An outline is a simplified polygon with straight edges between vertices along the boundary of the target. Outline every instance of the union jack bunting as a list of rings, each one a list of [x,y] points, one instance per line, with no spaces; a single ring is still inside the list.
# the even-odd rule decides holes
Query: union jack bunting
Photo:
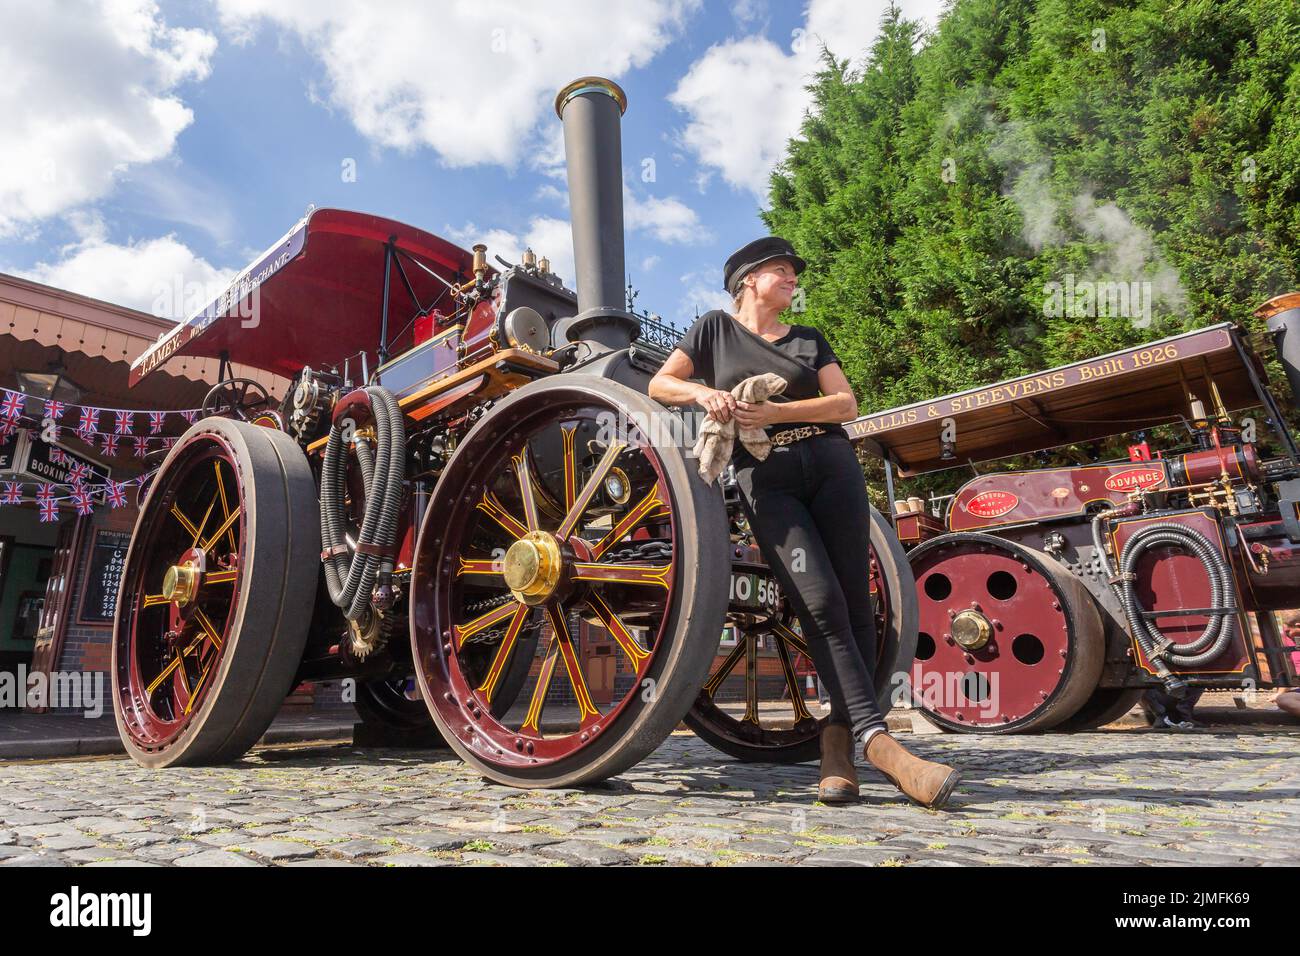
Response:
[[[23,412],[26,397],[24,393],[4,390],[4,397],[0,404],[0,413],[6,420],[13,421],[19,418]]]
[[[72,497],[76,512],[80,515],[90,515],[93,511],[93,504],[91,500],[89,490],[79,487],[73,491]]]
[[[150,434],[157,434],[161,432],[164,424],[166,412],[149,412]]]
[[[56,422],[59,420],[66,409],[66,404],[52,399],[46,399],[44,407],[44,417],[52,420]]]
[[[84,407],[81,410],[81,419],[77,429],[78,433],[94,433],[97,429],[97,422],[99,409]]]
[[[118,454],[118,446],[119,436],[115,434],[107,434],[103,436],[103,452],[107,455],[114,455]]]
[[[117,411],[115,414],[115,432],[120,435],[133,433],[134,420],[134,413],[126,411]]]
[[[49,457],[51,462],[57,464],[64,464],[67,460],[67,454],[61,449],[56,447],[49,450]]]
[[[39,500],[40,515],[38,519],[42,522],[52,522],[58,520],[58,505],[56,501],[50,498]]]
[[[138,436],[133,439],[134,450],[133,453],[135,457],[145,457],[148,450],[148,439],[142,436]]]
[[[15,433],[17,429],[14,423],[8,420],[0,419],[0,440],[6,439],[10,436]]]
[[[0,505],[20,504],[22,500],[22,486],[19,482],[13,481],[5,481],[3,493],[0,496]]]
[[[125,506],[127,502],[124,488],[126,483],[109,480],[105,486],[106,499],[113,509]]]
[[[69,481],[75,486],[79,486],[90,477],[90,466],[82,462],[75,462],[70,466],[69,475]]]
[[[193,424],[196,420],[199,409],[183,410],[179,413],[187,420],[188,423]]]
[[[37,499],[41,501],[51,500],[53,497],[53,485],[49,483],[43,483],[38,486],[37,495]]]
[[[163,439],[164,448],[165,447],[169,449],[173,447],[176,443],[178,439],[175,437],[168,437]]]

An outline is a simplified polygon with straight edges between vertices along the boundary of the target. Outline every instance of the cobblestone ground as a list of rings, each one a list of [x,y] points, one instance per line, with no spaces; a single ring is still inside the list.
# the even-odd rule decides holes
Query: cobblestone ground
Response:
[[[871,768],[862,767],[863,803],[831,808],[815,803],[816,766],[739,765],[688,733],[677,733],[631,773],[584,790],[520,791],[488,783],[446,752],[396,752],[333,747],[261,750],[230,767],[149,772],[122,758],[0,765],[0,865],[45,864],[220,866],[303,865],[709,865],[772,864],[893,866],[1178,864],[1225,865],[1294,863],[1300,856],[1300,732],[1174,734],[1123,732],[1000,738],[932,736],[906,739],[919,754],[952,762],[965,771],[951,811],[928,811],[909,804]]]

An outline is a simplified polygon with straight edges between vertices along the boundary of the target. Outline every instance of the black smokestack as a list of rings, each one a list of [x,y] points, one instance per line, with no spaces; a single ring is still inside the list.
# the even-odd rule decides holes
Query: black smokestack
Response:
[[[1300,405],[1300,306],[1286,309],[1268,318],[1266,326],[1268,332],[1273,335],[1277,354],[1288,380],[1294,401]]]
[[[613,350],[626,348],[639,332],[639,322],[625,310],[624,277],[625,273],[620,121],[627,104],[625,93],[614,81],[598,77],[583,77],[565,86],[556,97],[555,109],[563,124],[578,299],[579,315],[566,324],[565,334],[570,341],[585,340]]]

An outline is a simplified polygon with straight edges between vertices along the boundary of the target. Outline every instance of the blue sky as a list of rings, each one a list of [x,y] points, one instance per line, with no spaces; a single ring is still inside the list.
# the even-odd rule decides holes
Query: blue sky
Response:
[[[1,0],[0,62],[15,80],[0,92],[0,126],[9,141],[0,160],[0,270],[175,318],[193,305],[162,292],[188,282],[215,289],[294,224],[310,204],[358,209],[405,221],[466,245],[481,240],[508,259],[528,243],[574,286],[559,132],[550,101],[563,82],[591,72],[616,78],[630,97],[623,128],[628,267],[641,294],[636,304],[684,327],[701,310],[723,303],[719,269],[728,252],[764,232],[758,216],[767,175],[808,102],[802,87],[823,38],[840,57],[859,57],[877,31],[883,3],[665,0],[569,0],[552,4],[477,2],[355,4],[341,0],[217,0],[156,4],[142,0],[68,0],[38,7]],[[934,24],[941,0],[915,0],[903,12]]]

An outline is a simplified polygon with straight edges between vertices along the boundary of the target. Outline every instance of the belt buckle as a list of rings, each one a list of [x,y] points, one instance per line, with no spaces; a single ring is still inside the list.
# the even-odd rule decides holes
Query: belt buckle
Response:
[[[798,428],[785,430],[772,437],[771,441],[774,446],[782,446],[819,434],[824,434],[825,430],[815,426],[802,426]]]

